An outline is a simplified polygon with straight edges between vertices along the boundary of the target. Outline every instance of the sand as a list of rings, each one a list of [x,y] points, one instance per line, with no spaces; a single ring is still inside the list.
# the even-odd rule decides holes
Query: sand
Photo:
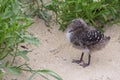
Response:
[[[28,31],[36,36],[40,41],[40,43],[38,47],[33,46],[31,45],[27,45],[28,49],[33,51],[28,54],[28,55],[30,59],[28,62],[33,69],[48,69],[53,71],[60,75],[63,79],[64,80],[120,80],[120,43],[118,39],[119,39],[120,33],[120,29],[119,25],[114,25],[111,27],[107,27],[106,30],[105,34],[111,37],[111,39],[107,46],[103,49],[99,51],[92,53],[91,65],[85,68],[82,67],[78,64],[72,63],[72,60],[75,59],[79,59],[79,58],[81,54],[81,50],[76,49],[72,47],[70,43],[66,40],[65,32],[59,31],[57,25],[52,26],[52,28],[50,28],[45,26],[43,21],[39,19],[37,19],[36,17],[35,22],[28,30]],[[30,74],[23,72],[21,75],[17,76],[7,76],[5,80],[17,79],[18,80],[28,80]],[[37,75],[33,80],[46,80],[41,77],[42,76]],[[15,63],[20,64],[20,62],[23,62],[23,59],[20,59]],[[55,79],[50,79],[53,80]]]

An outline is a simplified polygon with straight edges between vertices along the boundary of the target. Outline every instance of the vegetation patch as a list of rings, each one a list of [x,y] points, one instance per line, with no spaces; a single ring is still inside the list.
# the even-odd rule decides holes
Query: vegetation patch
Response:
[[[78,18],[82,18],[83,19],[90,25],[95,27],[100,30],[102,29],[100,28],[104,26],[104,25],[116,23],[116,22],[120,21],[120,0],[116,0],[112,1],[108,0],[51,0],[50,3],[46,4],[45,7],[49,10],[53,11],[54,12],[56,16],[56,20],[59,25],[60,23],[60,30],[65,30],[67,25],[74,19]]]
[[[27,33],[27,29],[32,23],[32,19],[23,14],[24,12],[21,10],[23,9],[21,5],[23,4],[19,2],[21,1],[15,0],[0,0],[0,80],[2,80],[3,76],[10,74],[19,75],[23,72],[21,71],[26,71],[32,73],[32,74],[29,79],[30,80],[32,80],[33,76],[37,75],[35,74],[41,74],[39,75],[43,77],[47,80],[49,80],[49,78],[45,77],[45,75],[49,75],[53,77],[57,80],[62,80],[55,72],[48,70],[35,70],[33,69],[27,64],[26,63],[17,65],[15,64],[14,63],[17,57],[21,57],[27,61],[29,60],[29,56],[28,58],[27,55],[30,51],[26,50],[20,50],[19,48],[19,44],[27,42],[33,44],[37,46],[39,43],[38,39],[36,38],[28,32]],[[7,60],[5,59],[9,56],[11,57],[10,60],[5,61]]]

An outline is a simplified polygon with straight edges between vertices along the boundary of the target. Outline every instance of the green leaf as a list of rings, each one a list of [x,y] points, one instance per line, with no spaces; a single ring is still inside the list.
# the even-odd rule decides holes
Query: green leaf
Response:
[[[108,19],[106,15],[104,14],[102,14],[103,17],[106,22]]]
[[[9,67],[7,68],[9,73],[16,75],[20,75],[21,73],[21,69],[20,68],[16,66],[11,66],[13,67]]]
[[[5,67],[4,64],[0,64],[0,68],[4,68]]]
[[[6,66],[7,68],[10,63],[8,60],[5,64],[5,68]]]
[[[30,77],[29,80],[32,80],[35,75],[38,74],[41,76],[46,80],[51,80],[49,78],[41,74],[37,73],[33,73]]]
[[[16,53],[16,56],[20,56],[26,60],[28,61],[29,59],[29,57],[27,57],[27,53],[30,51],[24,50],[22,51],[20,51]]]
[[[0,80],[2,80],[2,79],[4,75],[2,71],[0,69]]]
[[[60,76],[56,73],[52,71],[48,70],[38,70],[42,73],[47,74],[57,79],[58,80],[62,80],[62,78],[60,78]]]
[[[14,13],[9,11],[9,12],[4,14],[2,17],[3,20],[10,18],[14,15]]]
[[[34,37],[31,35],[24,35],[21,37],[23,37],[25,41],[35,45],[36,46],[38,46],[39,42],[39,40],[35,37]]]
[[[16,0],[12,2],[12,5],[13,11],[15,14],[16,16],[20,10],[19,8],[18,1]]]
[[[51,10],[53,10],[55,12],[53,5],[52,7],[52,2],[48,3],[45,5],[46,9]]]
[[[46,74],[51,76],[55,78],[57,80],[63,80],[58,74],[52,71],[48,70],[37,70],[30,76],[29,80],[33,80],[31,79],[37,74],[43,75],[43,74],[47,75]],[[49,80],[49,79],[44,76],[45,79],[48,80]],[[42,77],[43,77],[43,76],[42,75]]]

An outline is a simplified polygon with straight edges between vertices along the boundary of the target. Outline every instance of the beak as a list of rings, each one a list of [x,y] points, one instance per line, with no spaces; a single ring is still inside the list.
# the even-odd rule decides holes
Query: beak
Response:
[[[73,32],[75,30],[70,30],[69,33]]]

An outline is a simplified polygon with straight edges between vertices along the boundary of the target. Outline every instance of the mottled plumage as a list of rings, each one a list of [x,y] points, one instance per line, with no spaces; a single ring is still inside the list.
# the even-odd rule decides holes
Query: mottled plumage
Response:
[[[76,19],[71,22],[70,25],[69,24],[66,31],[67,31],[66,37],[67,35],[67,39],[73,44],[73,46],[79,49],[83,49],[85,51],[83,51],[80,59],[79,62],[80,64],[83,60],[82,59],[85,52],[87,49],[88,55],[89,53],[89,58],[87,59],[89,59],[87,64],[84,63],[82,66],[85,67],[90,64],[90,52],[94,50],[99,50],[103,48],[108,42],[110,39],[110,37],[107,37],[102,33],[93,27],[92,26],[88,26],[83,20],[79,18],[80,19]]]

